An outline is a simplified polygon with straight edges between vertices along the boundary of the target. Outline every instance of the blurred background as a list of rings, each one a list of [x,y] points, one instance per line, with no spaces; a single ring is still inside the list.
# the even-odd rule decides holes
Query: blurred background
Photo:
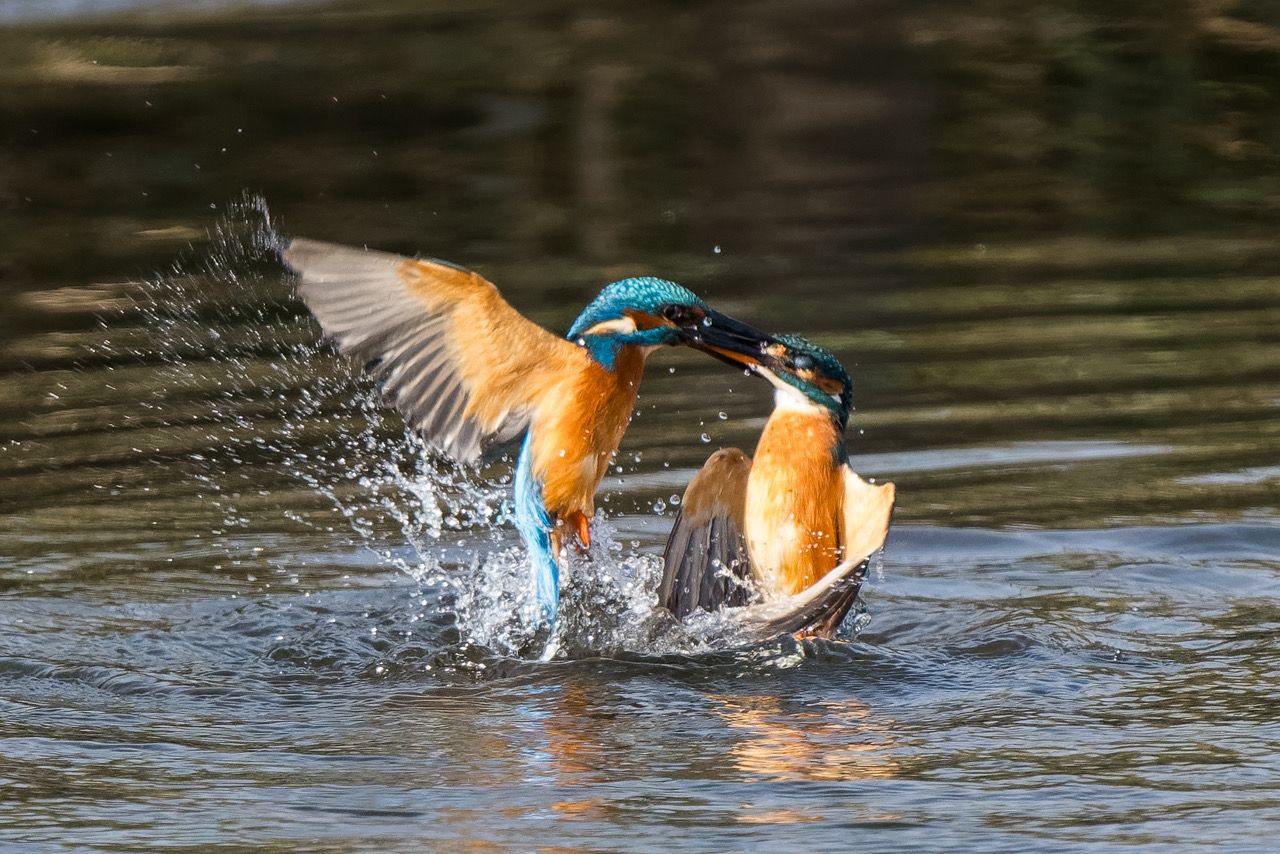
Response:
[[[261,194],[284,232],[430,254],[474,266],[496,281],[520,308],[561,329],[602,282],[638,272],[667,275],[763,325],[806,333],[837,351],[852,367],[863,434],[851,450],[868,453],[1031,442],[1093,442],[1019,452],[1048,458],[1032,478],[990,468],[955,491],[952,457],[920,479],[885,460],[883,473],[905,478],[904,518],[1074,524],[1274,507],[1280,362],[1276,226],[1280,197],[1280,29],[1269,3],[1209,2],[1115,8],[1109,3],[858,3],[646,5],[358,3],[175,4],[159,2],[9,3],[1,18],[0,283],[7,297],[0,359],[11,372],[56,366],[96,307],[77,288],[148,278],[205,235],[222,208],[245,191]],[[725,438],[750,443],[751,429]]]
[[[1266,847],[1280,814],[1276,593],[1280,592],[1280,11],[1271,0],[681,3],[0,0],[0,737],[0,823],[27,845],[249,844],[414,847],[425,841],[641,850],[646,829],[676,850],[717,850],[727,845],[846,842],[851,827],[891,845],[1170,844],[1231,837]],[[900,499],[883,571],[867,588],[870,622],[857,643],[698,658],[615,640],[551,670],[515,663],[458,627],[463,608],[420,588],[422,560],[459,572],[515,538],[491,527],[502,496],[465,484],[470,517],[446,489],[437,513],[368,487],[383,459],[410,473],[421,463],[394,415],[378,414],[371,391],[323,348],[271,254],[269,225],[278,232],[447,258],[485,273],[523,313],[561,331],[605,281],[642,273],[674,278],[745,321],[817,339],[850,367],[857,405],[847,442],[859,472],[897,481]],[[752,447],[771,404],[765,387],[683,350],[656,355],[602,504],[630,561],[651,571],[685,482],[716,446]]]

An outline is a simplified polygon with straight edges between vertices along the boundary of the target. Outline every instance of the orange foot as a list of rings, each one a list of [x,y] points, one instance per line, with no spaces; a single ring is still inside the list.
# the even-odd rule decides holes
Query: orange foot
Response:
[[[575,548],[579,554],[586,554],[590,546],[591,542],[588,517],[580,511],[575,511],[558,520],[557,524],[567,529],[570,535],[576,537]]]
[[[590,547],[591,541],[589,526],[589,520],[585,514],[579,512],[570,520],[576,524],[576,531],[580,546],[581,553],[586,553]]]

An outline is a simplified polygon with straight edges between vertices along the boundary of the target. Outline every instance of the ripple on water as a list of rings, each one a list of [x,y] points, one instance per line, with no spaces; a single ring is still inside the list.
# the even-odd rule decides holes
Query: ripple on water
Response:
[[[751,447],[768,400],[741,381],[708,411],[714,367],[675,353],[657,354],[680,372],[655,371],[600,503],[608,510],[592,556],[569,567],[556,661],[536,661],[549,639],[527,629],[527,570],[506,518],[510,461],[462,472],[430,456],[353,368],[324,347],[273,258],[278,239],[260,200],[247,199],[169,274],[146,283],[34,290],[11,303],[32,325],[0,350],[0,494],[5,554],[0,575],[0,835],[30,845],[151,849],[157,844],[412,849],[428,846],[645,850],[656,837],[674,851],[793,846],[847,848],[852,831],[872,847],[1025,848],[1272,841],[1280,794],[1278,543],[1274,515],[1274,242],[1213,241],[1230,264],[1211,276],[1162,266],[1160,244],[1123,242],[993,248],[1010,266],[985,269],[963,248],[921,271],[895,255],[890,285],[850,284],[848,272],[789,277],[796,290],[858,288],[860,330],[834,316],[735,292],[745,315],[784,318],[857,356],[860,411],[850,438],[858,469],[899,480],[903,498],[883,571],[867,579],[867,628],[843,641],[741,642],[713,618],[682,628],[654,613],[652,597],[669,506],[710,449],[689,437]],[[556,323],[560,307],[537,304],[562,273],[511,272],[519,301]],[[1115,253],[1081,270],[1078,253]],[[594,268],[570,270],[568,279],[595,281]]]

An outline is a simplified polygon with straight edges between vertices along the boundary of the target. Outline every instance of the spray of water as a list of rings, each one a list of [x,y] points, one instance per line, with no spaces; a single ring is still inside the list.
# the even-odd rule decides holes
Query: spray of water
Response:
[[[93,356],[114,364],[145,363],[151,383],[137,417],[174,435],[171,464],[183,467],[216,519],[209,533],[233,567],[259,548],[255,526],[278,532],[281,518],[316,536],[318,551],[345,553],[353,563],[397,570],[416,582],[419,611],[410,619],[452,624],[451,650],[434,650],[434,660],[481,661],[485,655],[518,658],[703,653],[748,641],[732,617],[701,613],[681,625],[656,606],[654,592],[661,574],[661,559],[622,542],[607,518],[595,519],[591,552],[569,555],[562,579],[562,611],[553,634],[537,627],[525,553],[509,523],[512,455],[497,457],[478,470],[463,469],[431,452],[380,399],[377,387],[320,340],[319,330],[295,295],[279,257],[283,243],[262,197],[246,196],[230,204],[203,244],[191,248],[164,273],[138,285],[131,307],[104,321],[104,343]],[[276,571],[296,580],[302,559],[286,553]]]
[[[277,531],[281,518],[316,535],[320,550],[345,551],[353,562],[393,568],[417,582],[422,613],[412,619],[451,620],[459,650],[485,649],[498,656],[537,657],[549,650],[562,657],[706,650],[709,636],[725,637],[731,621],[708,615],[704,625],[680,626],[655,608],[654,594],[661,571],[660,559],[624,544],[606,518],[596,519],[590,553],[569,555],[563,576],[563,611],[552,636],[536,627],[525,553],[509,523],[511,458],[499,456],[478,470],[463,469],[433,454],[380,399],[378,389],[319,339],[319,330],[296,297],[278,256],[283,244],[263,198],[247,195],[229,206],[204,243],[190,249],[162,274],[138,285],[131,306],[104,321],[104,344],[90,356],[116,364],[147,364],[149,383],[137,417],[175,437],[168,464],[182,467],[215,517],[208,535],[234,568],[259,548],[255,528]],[[301,560],[285,555],[277,571],[296,578]]]

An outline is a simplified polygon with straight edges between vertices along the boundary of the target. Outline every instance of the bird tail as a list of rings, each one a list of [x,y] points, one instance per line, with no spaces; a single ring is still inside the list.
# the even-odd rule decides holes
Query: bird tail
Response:
[[[559,600],[558,569],[552,538],[553,524],[543,504],[540,485],[535,481],[532,470],[531,443],[526,435],[517,463],[514,486],[514,523],[528,549],[536,605],[540,621],[553,626],[557,617]]]

